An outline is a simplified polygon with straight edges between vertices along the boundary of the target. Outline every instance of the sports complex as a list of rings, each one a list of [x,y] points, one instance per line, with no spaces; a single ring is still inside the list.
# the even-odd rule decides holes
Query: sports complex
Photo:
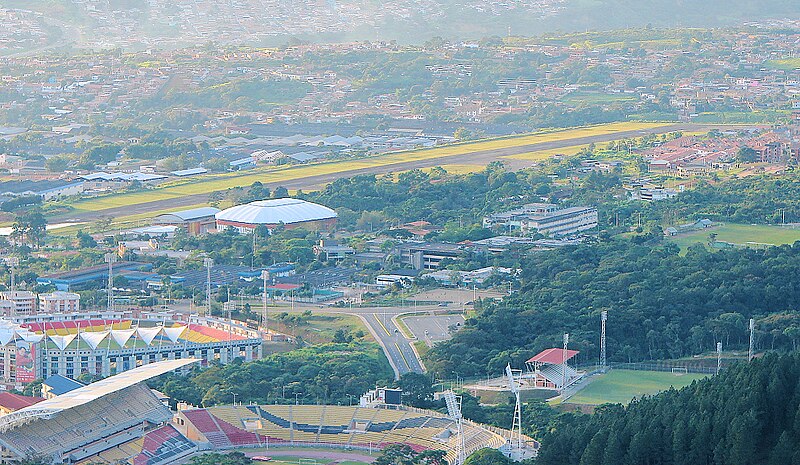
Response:
[[[151,378],[198,363],[199,359],[181,358],[144,365],[0,417],[0,463],[9,463],[20,458],[34,456],[51,459],[53,463],[155,465],[181,462],[191,455],[211,450],[249,450],[261,454],[276,446],[359,451],[370,455],[390,445],[404,443],[416,451],[444,450],[449,463],[460,463],[465,455],[486,446],[508,452],[512,443],[521,443],[535,451],[539,444],[526,436],[518,436],[511,431],[481,425],[461,418],[460,409],[452,392],[447,396],[448,414],[406,407],[398,403],[399,393],[391,397],[380,389],[364,394],[358,406],[306,405],[233,405],[200,408],[180,404],[177,412],[173,412],[144,383]]]

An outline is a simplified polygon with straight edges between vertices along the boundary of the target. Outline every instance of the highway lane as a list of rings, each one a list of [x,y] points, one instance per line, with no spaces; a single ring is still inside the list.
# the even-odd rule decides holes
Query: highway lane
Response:
[[[309,310],[313,313],[326,314],[345,314],[358,316],[367,327],[373,336],[381,346],[395,373],[398,378],[408,372],[424,373],[425,369],[411,345],[416,339],[408,339],[400,329],[395,322],[395,317],[404,314],[416,312],[425,312],[429,314],[435,312],[441,312],[443,309],[435,305],[419,306],[415,309],[407,307],[367,307],[361,308],[337,307],[299,306],[295,305],[295,312],[301,312]],[[281,311],[285,310],[284,306],[280,306]]]
[[[606,134],[531,144],[527,145],[445,156],[423,160],[418,160],[357,169],[337,173],[323,174],[279,182],[264,184],[271,189],[282,186],[290,190],[301,189],[312,190],[341,178],[346,178],[362,174],[381,174],[425,168],[451,163],[466,164],[487,164],[503,157],[535,151],[555,149],[592,143],[599,143],[633,137],[640,137],[647,134],[657,134],[676,131],[689,131],[708,130],[716,126],[685,123],[678,123],[651,129],[626,131],[610,134]],[[150,213],[155,211],[173,208],[182,208],[207,202],[211,192],[117,207],[95,211],[66,213],[49,219],[50,223],[95,221],[99,219]]]

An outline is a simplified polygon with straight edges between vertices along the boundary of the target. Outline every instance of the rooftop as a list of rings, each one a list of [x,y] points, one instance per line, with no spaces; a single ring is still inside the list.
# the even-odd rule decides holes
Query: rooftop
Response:
[[[167,360],[155,363],[144,365],[74,390],[48,400],[32,405],[0,418],[0,431],[8,428],[33,417],[47,417],[56,413],[83,405],[96,400],[102,397],[135,385],[166,373],[200,361],[196,359],[184,358],[175,360]]]

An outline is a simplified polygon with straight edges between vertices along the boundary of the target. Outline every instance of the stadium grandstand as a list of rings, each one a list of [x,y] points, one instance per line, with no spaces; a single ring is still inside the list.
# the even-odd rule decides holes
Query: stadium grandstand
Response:
[[[144,383],[151,378],[197,363],[198,359],[177,359],[146,365],[74,390],[0,417],[0,463],[10,463],[19,459],[33,456],[51,459],[53,463],[107,463],[137,465],[158,465],[172,462],[195,451],[197,447],[170,424],[172,413]]]
[[[226,363],[238,358],[247,361],[259,359],[262,354],[263,339],[257,331],[233,325],[221,326],[218,322],[207,319],[185,322],[163,320],[103,319],[92,319],[57,321],[31,321],[20,323],[0,319],[0,382],[8,387],[18,388],[37,379],[46,379],[56,374],[73,379],[83,374],[106,377],[159,361],[186,358],[197,358],[204,362],[215,361]]]
[[[234,405],[208,408],[191,408],[178,411],[173,423],[180,432],[203,447],[218,449],[233,449],[247,447],[293,446],[337,448],[376,451],[394,444],[406,444],[416,451],[433,450],[444,450],[449,463],[455,462],[459,442],[454,421],[446,415],[437,412],[400,406],[369,407],[320,405]],[[513,436],[512,432],[465,421],[464,428],[466,455],[486,447],[502,450]],[[524,441],[536,449],[538,443],[525,436]]]
[[[522,388],[533,388],[561,390],[579,380],[582,374],[568,364],[569,360],[576,356],[580,352],[573,350],[566,350],[559,348],[551,348],[543,351],[526,361],[527,372],[522,375],[521,382],[523,383]]]

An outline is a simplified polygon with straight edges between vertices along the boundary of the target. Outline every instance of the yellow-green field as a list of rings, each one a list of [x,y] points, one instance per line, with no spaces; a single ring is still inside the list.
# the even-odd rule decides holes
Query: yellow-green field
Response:
[[[684,250],[689,246],[696,243],[707,244],[712,233],[717,235],[715,240],[745,246],[774,245],[792,244],[800,239],[800,229],[792,229],[779,226],[763,225],[731,224],[727,224],[717,227],[695,231],[668,239],[677,244]]]
[[[598,405],[606,403],[629,403],[632,399],[655,394],[673,387],[677,389],[687,386],[697,380],[704,379],[708,375],[692,374],[677,375],[670,372],[642,371],[615,369],[602,375],[567,401],[567,403],[589,405]]]
[[[613,123],[597,126],[478,141],[428,149],[393,153],[356,160],[334,161],[308,165],[271,167],[260,168],[241,173],[232,173],[204,176],[188,180],[175,181],[144,192],[118,194],[82,200],[70,203],[75,212],[96,211],[198,194],[220,191],[239,186],[246,186],[257,181],[268,183],[278,183],[321,175],[344,173],[361,169],[379,167],[412,161],[429,160],[456,155],[543,143],[638,130],[651,129],[666,126],[661,123]],[[470,165],[449,165],[455,170],[475,169]]]

